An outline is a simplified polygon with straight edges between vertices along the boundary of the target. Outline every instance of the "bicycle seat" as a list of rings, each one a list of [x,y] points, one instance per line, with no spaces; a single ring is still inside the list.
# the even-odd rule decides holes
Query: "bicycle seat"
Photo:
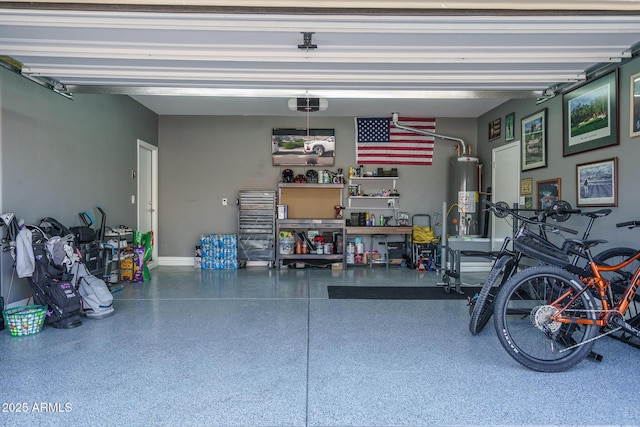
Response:
[[[585,249],[587,249],[593,246],[603,243],[607,243],[607,241],[606,240],[598,239],[590,240],[572,239],[568,239],[565,241],[573,245],[581,247]]]
[[[608,215],[613,211],[610,209],[601,209],[601,210],[590,212],[581,212],[582,215],[587,216],[591,218],[596,218],[603,217]]]

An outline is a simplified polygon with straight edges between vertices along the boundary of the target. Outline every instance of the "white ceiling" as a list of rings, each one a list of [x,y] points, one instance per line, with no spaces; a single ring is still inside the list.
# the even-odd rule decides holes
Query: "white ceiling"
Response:
[[[582,2],[612,7],[598,12],[561,10],[566,2],[534,2],[559,9],[538,11],[443,9],[370,9],[340,9],[332,1],[323,9],[295,9],[295,1],[282,1],[283,9],[202,7],[165,7],[145,1],[146,7],[78,5],[55,6],[30,3],[0,9],[0,56],[9,56],[22,64],[23,75],[36,78],[48,77],[60,83],[59,90],[74,93],[126,93],[159,114],[214,115],[301,115],[288,109],[287,100],[293,97],[320,97],[328,99],[328,110],[312,114],[330,116],[385,116],[395,111],[403,115],[446,117],[477,117],[512,98],[538,97],[545,89],[579,82],[598,64],[617,63],[632,56],[633,47],[640,41],[640,14],[629,5],[637,2]],[[305,32],[313,33],[312,42],[318,48],[299,48]],[[361,1],[341,2],[358,8]]]

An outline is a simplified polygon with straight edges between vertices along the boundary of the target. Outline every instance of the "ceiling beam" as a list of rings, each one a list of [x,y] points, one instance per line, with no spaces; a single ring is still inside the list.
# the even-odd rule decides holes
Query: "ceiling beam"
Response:
[[[399,14],[462,14],[467,15],[489,13],[494,14],[571,14],[575,15],[621,13],[638,13],[640,8],[635,1],[619,0],[556,1],[552,0],[524,1],[501,0],[487,1],[451,0],[445,1],[403,0],[272,0],[267,2],[263,0],[179,0],[73,0],[69,1],[49,0],[18,0],[4,3],[2,7],[80,10],[130,10],[153,11],[198,11],[244,13],[286,13],[303,14],[308,13],[339,14],[382,14],[386,15]]]
[[[311,96],[307,91],[297,91],[278,89],[257,89],[249,90],[245,89],[201,88],[150,87],[132,86],[115,86],[67,85],[66,90],[72,93],[98,94],[139,95],[184,96],[208,97],[213,96],[221,97],[280,98],[286,98],[294,96]],[[537,91],[512,91],[500,90],[486,91],[470,90],[466,91],[458,90],[434,90],[428,91],[404,90],[318,90],[313,92],[312,96],[330,99],[494,99],[498,98],[505,99],[523,99],[539,97],[541,93]]]

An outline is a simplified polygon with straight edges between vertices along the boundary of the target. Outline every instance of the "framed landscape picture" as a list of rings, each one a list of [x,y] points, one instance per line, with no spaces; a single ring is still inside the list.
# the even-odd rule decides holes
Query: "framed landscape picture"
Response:
[[[521,149],[522,153],[521,162],[523,171],[544,167],[546,166],[547,151],[546,148],[546,114],[547,110],[546,108],[526,117],[521,120]]]
[[[577,201],[577,206],[581,207],[594,206],[617,206],[617,157],[600,161],[580,164],[576,165]]]
[[[617,72],[615,71],[587,83],[563,95],[563,156],[566,156],[618,144],[618,95]]]

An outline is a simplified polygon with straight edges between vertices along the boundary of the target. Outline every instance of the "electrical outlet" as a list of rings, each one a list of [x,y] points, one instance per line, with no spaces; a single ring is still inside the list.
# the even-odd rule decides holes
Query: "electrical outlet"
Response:
[[[223,206],[227,206],[228,204],[228,200],[227,198],[223,198],[222,200],[222,204]]]

